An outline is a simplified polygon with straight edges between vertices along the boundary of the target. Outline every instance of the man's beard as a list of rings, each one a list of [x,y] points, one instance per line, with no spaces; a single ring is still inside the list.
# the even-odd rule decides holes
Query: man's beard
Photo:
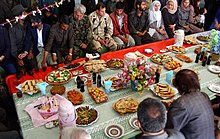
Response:
[[[32,26],[33,29],[37,29],[39,27],[37,26]]]

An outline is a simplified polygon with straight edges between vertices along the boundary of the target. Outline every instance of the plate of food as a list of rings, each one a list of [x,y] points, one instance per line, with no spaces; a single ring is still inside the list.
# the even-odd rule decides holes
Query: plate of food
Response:
[[[36,84],[42,83],[43,82],[42,79],[38,79],[40,80],[27,80],[23,82],[23,83],[16,87],[17,88],[23,92],[32,95],[30,94],[35,94],[39,92],[40,92],[40,90],[37,86]]]
[[[138,118],[135,116],[134,116],[130,118],[129,123],[131,127],[135,129],[139,129],[138,122]]]
[[[166,62],[172,61],[174,59],[170,56],[165,54],[153,54],[150,59],[151,59],[152,62],[159,64],[161,64],[161,65]]]
[[[192,59],[191,59],[187,56],[183,54],[176,54],[175,57],[182,61],[183,61],[187,63],[191,63],[192,61]]]
[[[153,85],[150,87],[153,93],[157,96],[158,96],[163,99],[169,99],[173,98],[176,93],[178,92],[176,88],[170,87],[170,85],[163,83],[158,83],[155,85]]]
[[[83,65],[82,61],[81,63],[79,62],[75,62],[77,63],[72,63],[68,64],[62,68],[64,68],[69,70],[73,70],[78,68]]]
[[[47,74],[47,77],[46,75],[45,80],[47,83],[56,85],[68,83],[67,82],[72,79],[70,78],[72,77],[70,71],[65,69],[63,70],[59,70],[53,71]]]
[[[220,85],[216,84],[212,84],[208,86],[208,90],[209,89],[214,92],[216,93],[220,93]]]
[[[111,80],[112,81],[112,85],[110,89],[110,91],[115,91],[120,89],[124,87],[124,81],[120,78],[114,77],[110,77],[108,78],[104,78],[106,79],[102,81],[103,87],[104,85],[104,81]]]
[[[80,92],[75,90],[75,89],[68,91],[67,94],[67,99],[71,102],[73,103],[71,104],[77,105],[82,104],[84,100],[82,93],[80,93]]]
[[[164,68],[166,68],[168,70],[174,70],[178,68],[182,67],[182,63],[175,60],[173,60],[168,62],[167,62],[163,64]]]
[[[113,59],[108,60],[106,63],[109,68],[118,69],[123,68],[124,67],[124,63],[123,60],[117,58],[113,58]]]
[[[65,93],[66,89],[64,86],[60,85],[57,85],[53,86],[50,90],[51,94],[53,95],[60,94],[58,95],[63,95]]]
[[[210,38],[210,36],[197,36],[196,38],[200,41],[204,42],[208,42]]]
[[[107,65],[106,66],[106,62],[103,60],[90,60],[84,63],[84,67],[87,72],[97,72],[105,70]]]
[[[167,46],[167,47],[171,52],[176,53],[186,53],[186,48],[182,46]]]
[[[208,70],[212,72],[212,73],[219,74],[220,72],[220,66],[214,65],[209,65],[208,68]]]
[[[193,36],[192,35],[190,36],[185,36],[184,39],[184,43],[188,44],[192,44],[197,45],[199,44],[198,40]]]
[[[97,88],[90,88],[88,91],[90,95],[97,104],[100,103],[106,102],[108,99],[107,94],[106,96],[105,91],[104,93],[101,89]]]
[[[124,129],[121,125],[117,124],[111,124],[107,126],[106,126],[105,130],[105,134],[108,138],[117,139],[121,138],[124,134]]]
[[[87,126],[91,125],[97,121],[99,117],[99,114],[97,110],[93,107],[89,105],[79,105],[81,106],[76,106],[76,111],[77,115],[76,124],[78,126]]]
[[[129,98],[122,98],[117,101],[116,102],[112,104],[112,108],[117,112],[122,115],[128,113],[132,113],[136,112],[139,104],[139,102],[131,97],[127,97]]]

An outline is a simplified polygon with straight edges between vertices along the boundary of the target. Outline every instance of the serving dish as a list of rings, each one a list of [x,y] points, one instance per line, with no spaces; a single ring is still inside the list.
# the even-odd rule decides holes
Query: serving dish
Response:
[[[47,83],[57,85],[64,84],[71,80],[71,76],[72,78],[70,71],[65,69],[63,70],[59,70],[53,71],[47,74],[47,77],[46,75],[45,80]]]
[[[111,58],[113,59],[108,59],[110,60],[106,61],[106,63],[109,68],[118,69],[123,68],[124,67],[124,63],[123,60],[116,58]]]
[[[219,93],[220,93],[220,85],[214,84],[212,84],[208,86],[208,90],[209,88],[212,92]]]
[[[99,118],[99,114],[97,110],[93,107],[89,105],[78,105],[80,106],[76,106],[76,111],[77,115],[76,124],[78,126],[88,126],[94,124]]]
[[[124,134],[124,129],[121,125],[117,124],[111,124],[107,126],[106,125],[105,131],[105,135],[110,138],[114,139],[118,139],[122,137]]]
[[[81,93],[78,91],[74,89],[67,92],[67,99],[71,102],[73,103],[71,104],[77,105],[82,104],[84,100],[82,93]]]
[[[165,83],[158,83],[154,85],[149,86],[151,87],[150,88],[155,95],[158,96],[163,99],[170,99],[174,97],[174,95],[178,93],[177,89],[172,87],[169,85]]]
[[[170,56],[165,54],[153,54],[150,59],[151,59],[152,62],[159,64],[163,64],[164,62],[168,62],[173,60],[174,59]]]
[[[181,46],[167,46],[167,47],[171,52],[176,53],[186,53],[187,49],[185,47]]]
[[[220,66],[214,65],[209,65],[208,68],[209,71],[213,73],[218,74],[220,73]]]

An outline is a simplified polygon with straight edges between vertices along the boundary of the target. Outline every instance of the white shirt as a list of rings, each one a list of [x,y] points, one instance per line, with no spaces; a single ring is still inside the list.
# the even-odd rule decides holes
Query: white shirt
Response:
[[[120,30],[122,29],[123,25],[123,20],[124,16],[122,15],[118,16],[117,17],[119,22]]]
[[[98,0],[95,0],[95,4],[98,4]]]
[[[198,22],[202,23],[205,23],[205,15],[200,15],[200,21]]]
[[[44,47],[43,40],[42,32],[43,28],[43,24],[42,27],[42,29],[41,30],[37,29],[38,41],[38,45],[36,46],[40,47]]]

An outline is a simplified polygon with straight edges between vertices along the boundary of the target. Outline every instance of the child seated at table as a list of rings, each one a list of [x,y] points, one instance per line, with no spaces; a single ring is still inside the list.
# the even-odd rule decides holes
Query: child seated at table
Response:
[[[65,127],[63,130],[61,136],[60,134],[60,139],[91,139],[91,137],[89,133],[85,130],[81,128],[73,127]]]

